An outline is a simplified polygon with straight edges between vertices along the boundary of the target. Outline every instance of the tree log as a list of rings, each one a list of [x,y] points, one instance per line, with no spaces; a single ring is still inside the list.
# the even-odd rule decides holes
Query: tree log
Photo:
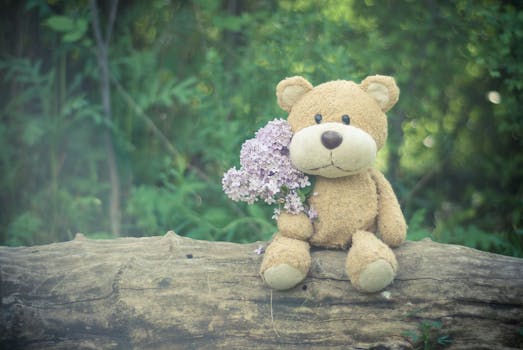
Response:
[[[346,251],[318,250],[312,252],[313,265],[307,279],[293,290],[283,292],[273,291],[264,285],[258,273],[263,243],[242,244],[192,240],[169,232],[164,237],[122,238],[111,240],[88,240],[79,233],[73,241],[32,247],[0,248],[0,292],[2,297],[0,335],[0,349],[334,349],[440,349],[514,349],[523,347],[523,260],[479,251],[461,246],[439,244],[431,241],[407,242],[396,251],[400,268],[395,282],[382,293],[364,294],[352,288],[344,270]]]

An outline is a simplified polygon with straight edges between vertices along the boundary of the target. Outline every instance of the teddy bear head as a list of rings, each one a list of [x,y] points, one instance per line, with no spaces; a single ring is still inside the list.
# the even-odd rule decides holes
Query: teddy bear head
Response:
[[[290,146],[290,155],[293,165],[304,173],[331,178],[353,175],[373,166],[377,151],[385,144],[387,136],[387,119],[385,113],[398,101],[399,89],[392,77],[376,75],[367,77],[359,84],[351,81],[341,80],[327,82],[314,87],[305,79],[299,76],[284,79],[277,85],[276,92],[279,106],[289,113],[288,120],[294,134]]]

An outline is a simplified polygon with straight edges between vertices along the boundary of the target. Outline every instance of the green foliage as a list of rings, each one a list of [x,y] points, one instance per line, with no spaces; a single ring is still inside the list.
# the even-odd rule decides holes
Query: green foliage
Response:
[[[88,153],[84,159],[68,159],[66,155],[83,149],[91,142],[81,129],[99,114],[98,109],[88,104],[82,95],[75,91],[76,87],[73,83],[69,89],[61,86],[62,73],[59,66],[44,72],[41,61],[32,62],[28,59],[8,58],[0,62],[0,69],[6,70],[5,79],[15,80],[19,86],[18,92],[6,105],[2,112],[2,119],[11,121],[7,126],[12,132],[6,133],[3,142],[4,151],[2,159],[5,170],[3,180],[6,190],[1,198],[24,205],[20,211],[12,214],[14,218],[7,225],[7,236],[3,238],[7,244],[34,244],[49,240],[64,240],[70,238],[73,230],[85,227],[96,228],[96,219],[93,215],[101,216],[101,200],[92,191],[97,187],[101,189],[103,185],[97,185],[96,173],[91,178],[94,182],[81,186],[89,176],[77,177],[71,176],[83,172],[85,165],[89,166],[90,157],[96,157],[96,153]],[[68,173],[67,183],[61,183],[66,171],[63,165],[67,158]],[[55,102],[58,98],[64,102],[58,107]],[[74,186],[74,193],[68,189]]]
[[[424,238],[431,237],[431,230],[425,227],[426,215],[427,211],[424,209],[418,209],[412,216],[408,222],[408,226],[407,239],[409,240],[416,241],[420,240]]]
[[[199,239],[235,241],[247,241],[267,239],[267,234],[274,231],[274,226],[266,222],[267,212],[254,207],[248,208],[248,216],[243,218],[235,218],[231,220],[227,209],[203,203],[202,193],[206,193],[208,199],[212,198],[213,191],[218,197],[221,193],[221,188],[200,180],[194,177],[185,175],[184,165],[180,163],[174,166],[168,165],[165,171],[161,173],[158,181],[160,186],[143,185],[134,189],[130,196],[127,208],[127,215],[137,218],[132,226],[137,227],[140,235],[156,235],[163,234],[166,227],[179,232],[189,232],[188,236]],[[261,230],[266,234],[255,234]],[[245,223],[248,227],[242,227]]]
[[[55,15],[48,18],[44,21],[45,24],[55,31],[59,32],[63,34],[62,39],[64,43],[70,43],[75,42],[82,38],[85,34],[87,30],[88,26],[88,21],[84,18],[73,19],[71,17]]]
[[[436,226],[432,228],[426,226],[427,218],[426,220],[427,209],[419,209],[413,214],[408,222],[408,232],[407,239],[415,241],[428,238],[441,243],[457,244],[464,245],[481,250],[497,252],[501,254],[519,257],[523,257],[523,250],[519,242],[522,237],[523,233],[520,229],[511,235],[507,234],[503,235],[485,231],[475,225],[470,224],[466,225],[444,220],[436,220]]]
[[[109,52],[112,89],[112,120],[103,117],[98,88],[98,73],[90,10],[86,2],[29,0],[3,4],[1,27],[0,83],[2,90],[0,116],[0,244],[36,244],[69,239],[80,231],[91,237],[107,238],[110,189],[102,131],[111,130],[122,187],[122,224],[125,234],[154,235],[173,229],[178,233],[201,239],[251,241],[269,238],[275,229],[270,208],[259,205],[248,206],[232,202],[221,192],[221,175],[230,167],[238,164],[241,143],[268,121],[285,115],[276,104],[273,88],[283,77],[300,74],[315,83],[338,78],[361,79],[370,74],[394,74],[402,91],[399,103],[389,114],[389,141],[378,162],[395,188],[409,221],[409,239],[430,238],[523,257],[523,152],[522,92],[523,82],[523,18],[521,5],[487,1],[455,1],[432,6],[423,2],[327,1],[218,1],[210,0],[137,2],[119,6]],[[108,13],[105,2],[99,2],[103,24]]]
[[[404,332],[403,335],[411,342],[415,349],[430,350],[443,348],[452,344],[452,338],[447,334],[442,334],[443,323],[440,321],[429,321],[425,320],[419,323],[418,329]]]
[[[30,212],[24,212],[16,217],[10,224],[7,229],[7,235],[9,238],[3,244],[14,246],[23,245],[31,245],[40,240],[45,226],[40,217],[35,215]]]

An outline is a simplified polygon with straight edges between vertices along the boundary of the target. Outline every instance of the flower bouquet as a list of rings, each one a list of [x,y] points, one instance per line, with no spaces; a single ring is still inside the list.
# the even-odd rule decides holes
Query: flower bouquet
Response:
[[[311,220],[315,218],[315,212],[306,204],[306,200],[312,186],[308,176],[294,167],[291,162],[289,155],[289,145],[293,134],[290,126],[285,119],[274,119],[255,133],[255,137],[244,142],[241,149],[240,158],[241,169],[231,168],[225,173],[222,180],[223,189],[226,195],[235,201],[242,201],[251,204],[260,199],[269,204],[277,204],[274,213],[274,219],[278,216],[282,208],[293,215],[302,212],[307,214]]]

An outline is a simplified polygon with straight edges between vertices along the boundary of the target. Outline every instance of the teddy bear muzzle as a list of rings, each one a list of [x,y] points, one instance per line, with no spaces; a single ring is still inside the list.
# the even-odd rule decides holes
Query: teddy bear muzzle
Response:
[[[377,148],[375,141],[369,134],[358,128],[331,122],[323,124],[310,126],[300,130],[295,133],[291,141],[289,149],[291,161],[296,168],[308,174],[334,178],[352,175],[358,173],[371,166],[375,159]]]

